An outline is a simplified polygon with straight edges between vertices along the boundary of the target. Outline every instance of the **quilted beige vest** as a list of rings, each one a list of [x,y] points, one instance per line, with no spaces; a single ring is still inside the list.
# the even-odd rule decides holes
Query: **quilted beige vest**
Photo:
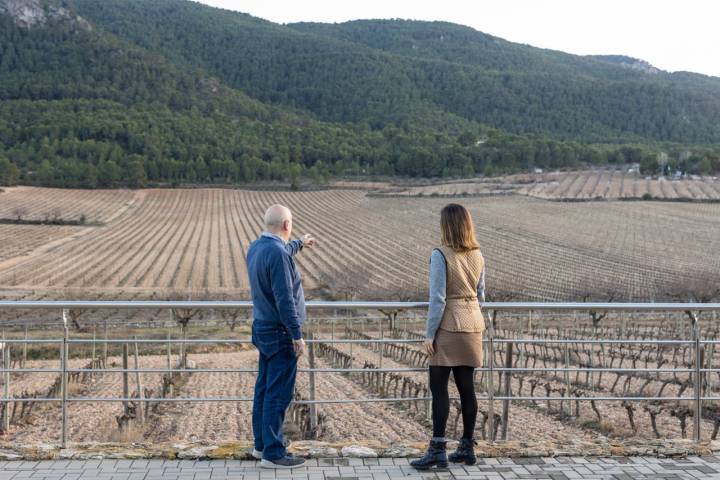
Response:
[[[446,263],[447,280],[446,285],[446,307],[439,328],[447,331],[458,332],[481,332],[485,330],[485,322],[478,302],[477,289],[484,267],[484,259],[480,250],[458,253],[448,247],[440,247],[439,249],[444,256]]]

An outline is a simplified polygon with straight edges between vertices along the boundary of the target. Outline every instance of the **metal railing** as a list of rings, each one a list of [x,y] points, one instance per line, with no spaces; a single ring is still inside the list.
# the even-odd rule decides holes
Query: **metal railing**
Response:
[[[694,440],[701,441],[701,421],[703,402],[720,400],[720,396],[704,396],[702,390],[702,375],[720,372],[716,365],[703,369],[703,350],[706,345],[720,344],[720,340],[702,340],[698,313],[720,311],[720,303],[547,303],[525,302],[486,302],[483,307],[493,320],[488,322],[484,342],[487,348],[486,366],[475,370],[487,373],[486,393],[477,399],[488,402],[489,438],[494,441],[495,401],[503,401],[503,439],[507,431],[507,412],[511,401],[688,401],[693,402]],[[252,302],[240,301],[0,301],[0,309],[51,309],[62,313],[63,338],[22,339],[4,338],[1,345],[4,382],[4,392],[0,405],[18,401],[47,403],[54,402],[61,404],[61,443],[64,448],[67,444],[68,403],[80,402],[250,402],[252,397],[180,397],[158,398],[129,397],[126,385],[123,397],[71,397],[68,393],[68,376],[73,373],[183,373],[257,373],[254,368],[128,368],[69,368],[68,363],[70,345],[94,344],[250,344],[251,339],[172,339],[168,338],[96,339],[70,338],[68,320],[70,310],[105,309],[180,309],[193,310],[252,309]],[[692,323],[692,339],[551,339],[497,338],[493,329],[498,312],[579,312],[679,312],[687,315]],[[497,395],[492,373],[504,373],[506,384],[513,373],[556,372],[568,374],[572,372],[659,373],[688,373],[693,379],[693,396],[599,396],[585,397],[568,395],[563,397],[541,396],[511,396],[506,385],[506,395]],[[496,366],[494,344],[506,344],[511,355],[513,344],[549,344],[633,345],[691,345],[694,351],[693,368],[570,367],[568,361],[564,367],[513,367],[509,364]],[[380,368],[316,368],[310,363],[311,368],[299,368],[298,372],[310,374],[311,399],[297,400],[292,403],[310,405],[314,414],[316,404],[386,402],[429,402],[432,397],[316,399],[314,388],[314,375],[318,373],[399,372],[427,372],[427,367],[382,368],[382,347]],[[58,373],[61,380],[60,397],[12,398],[8,389],[10,373]],[[14,344],[57,344],[60,348],[60,368],[10,368],[10,345]],[[427,309],[427,302],[307,302],[308,310],[377,310],[385,313]],[[313,345],[321,343],[342,344],[418,344],[423,340],[390,338],[346,339],[306,339],[312,357]],[[8,422],[9,418],[6,407],[3,421]]]

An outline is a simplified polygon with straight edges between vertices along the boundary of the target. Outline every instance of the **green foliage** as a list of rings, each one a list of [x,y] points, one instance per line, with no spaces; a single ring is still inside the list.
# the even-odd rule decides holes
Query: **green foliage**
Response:
[[[660,173],[660,165],[657,158],[657,155],[649,154],[644,154],[640,160],[640,173],[644,175],[656,175]]]
[[[98,185],[102,187],[113,187],[121,179],[121,171],[119,166],[112,160],[102,160],[98,166]]]
[[[147,181],[147,177],[142,157],[138,155],[133,155],[128,163],[127,170],[128,185],[132,188],[139,188],[144,187]]]
[[[9,161],[6,157],[0,156],[0,185],[4,185],[9,186],[15,185],[19,180],[20,172],[17,166]]]
[[[291,190],[299,190],[299,183],[302,171],[301,165],[296,163],[288,165],[286,169]]]
[[[304,177],[321,184],[334,176],[400,175],[414,177],[452,177],[515,172],[539,167],[551,169],[637,162],[668,149],[670,168],[703,173],[720,171],[720,153],[711,146],[678,147],[653,140],[718,141],[718,82],[687,74],[650,77],[608,62],[511,44],[463,27],[441,23],[405,22],[355,22],[339,25],[277,25],[245,15],[178,0],[64,0],[93,23],[90,30],[59,24],[22,28],[0,14],[0,182],[86,188],[196,183],[219,184],[283,181],[298,189]]]

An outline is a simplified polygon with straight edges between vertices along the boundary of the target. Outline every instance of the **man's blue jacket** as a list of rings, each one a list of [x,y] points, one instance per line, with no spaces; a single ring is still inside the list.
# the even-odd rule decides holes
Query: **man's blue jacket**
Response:
[[[261,237],[252,243],[247,253],[247,266],[253,306],[253,328],[259,332],[283,328],[296,340],[302,338],[301,327],[306,317],[304,293],[299,272],[292,257],[301,250],[303,245],[301,240],[296,240],[286,243],[278,236],[264,232]]]

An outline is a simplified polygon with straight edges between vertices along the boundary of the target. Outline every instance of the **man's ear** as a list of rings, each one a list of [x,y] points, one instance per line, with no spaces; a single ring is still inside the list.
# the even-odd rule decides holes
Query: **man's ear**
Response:
[[[283,223],[283,231],[289,231],[290,229],[290,220],[284,220]]]

